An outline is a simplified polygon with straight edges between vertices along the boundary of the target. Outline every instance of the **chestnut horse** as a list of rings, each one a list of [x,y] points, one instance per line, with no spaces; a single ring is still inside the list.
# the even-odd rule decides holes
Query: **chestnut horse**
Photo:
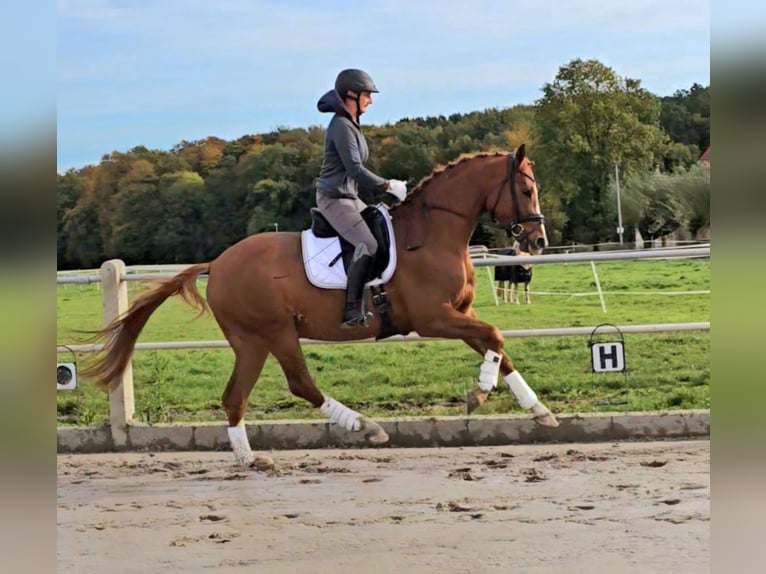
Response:
[[[293,394],[304,399],[349,431],[361,433],[370,444],[384,444],[389,438],[381,426],[321,392],[306,367],[299,338],[334,341],[365,339],[381,334],[381,317],[376,313],[367,324],[352,328],[340,328],[344,294],[342,289],[320,289],[310,283],[303,266],[300,233],[270,232],[250,236],[228,248],[212,262],[195,264],[137,297],[126,314],[98,332],[94,340],[105,340],[105,354],[82,373],[104,386],[115,386],[131,358],[137,338],[152,313],[170,296],[179,295],[202,312],[209,308],[235,353],[235,365],[221,400],[228,416],[228,435],[238,463],[264,468],[274,464],[269,457],[253,455],[246,435],[243,418],[249,396],[270,353],[278,360]],[[538,424],[553,427],[559,424],[548,409],[540,402],[503,350],[504,339],[497,328],[478,320],[471,307],[474,297],[474,270],[469,254],[469,240],[481,214],[489,212],[514,238],[525,241],[533,253],[540,253],[547,243],[533,170],[522,144],[515,153],[493,152],[461,157],[424,178],[400,204],[391,209],[396,244],[397,268],[386,286],[394,333],[415,332],[424,337],[461,339],[484,357],[476,389],[468,395],[469,412],[484,402],[502,374],[510,390]],[[207,303],[196,288],[196,277],[208,273]]]

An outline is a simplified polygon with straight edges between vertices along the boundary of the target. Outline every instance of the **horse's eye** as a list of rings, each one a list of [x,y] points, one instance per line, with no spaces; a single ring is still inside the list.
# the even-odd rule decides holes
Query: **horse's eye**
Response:
[[[523,191],[523,194],[529,198],[533,197],[532,196],[532,189],[530,188],[528,188]]]

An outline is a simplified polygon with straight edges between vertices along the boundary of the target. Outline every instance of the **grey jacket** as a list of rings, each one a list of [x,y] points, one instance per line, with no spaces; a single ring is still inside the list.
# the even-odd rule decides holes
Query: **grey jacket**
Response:
[[[387,180],[370,171],[364,165],[369,155],[368,146],[359,126],[350,116],[337,91],[331,90],[322,96],[317,105],[319,111],[324,113],[331,112],[335,114],[329,124],[325,136],[323,161],[319,176],[316,181],[316,188],[318,193],[331,198],[338,198],[342,197],[357,198],[359,189],[382,191],[387,187]]]

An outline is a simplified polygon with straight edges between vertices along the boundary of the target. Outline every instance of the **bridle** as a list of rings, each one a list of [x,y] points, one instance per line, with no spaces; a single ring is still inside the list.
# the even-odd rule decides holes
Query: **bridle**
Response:
[[[516,173],[515,160],[515,155],[510,153],[508,159],[508,175],[501,181],[495,204],[490,212],[492,216],[495,220],[499,221],[495,213],[502,196],[502,189],[506,183],[509,183],[511,198],[514,210],[514,219],[505,226],[506,232],[508,236],[514,238],[520,243],[528,237],[529,233],[525,230],[522,224],[528,222],[533,222],[539,225],[544,224],[544,217],[542,213],[535,213],[522,217],[520,214],[517,192],[515,186],[515,177]],[[533,184],[537,184],[534,179],[526,173],[518,172],[523,176],[531,180]]]

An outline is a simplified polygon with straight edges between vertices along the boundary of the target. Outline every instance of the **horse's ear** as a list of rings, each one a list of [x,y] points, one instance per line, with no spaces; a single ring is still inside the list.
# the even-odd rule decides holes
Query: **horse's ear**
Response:
[[[515,163],[517,167],[520,166],[526,155],[525,144],[521,144],[517,149],[515,153]]]

